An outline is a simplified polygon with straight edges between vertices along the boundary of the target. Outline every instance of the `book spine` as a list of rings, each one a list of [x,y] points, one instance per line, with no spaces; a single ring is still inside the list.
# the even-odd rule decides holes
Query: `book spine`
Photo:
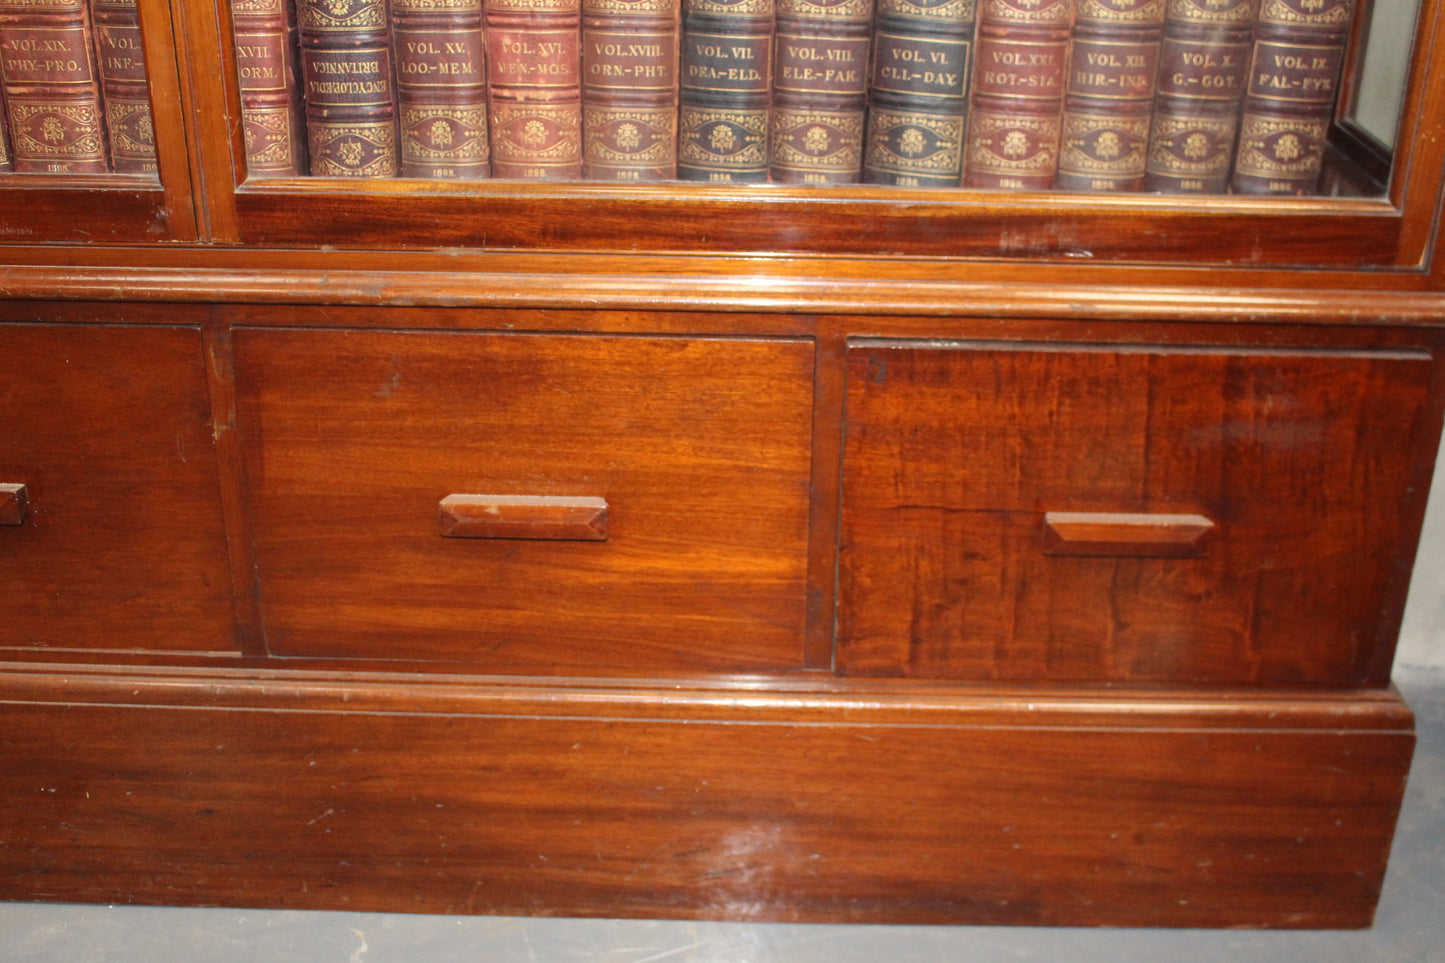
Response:
[[[136,0],[92,0],[92,23],[97,54],[97,62],[112,171],[125,173],[156,173],[158,168],[138,10]]]
[[[437,179],[474,179],[490,177],[491,169],[487,117],[485,57],[481,0],[392,0],[391,14],[396,64],[401,163],[401,174],[406,177]]]
[[[776,0],[776,46],[770,138],[770,178],[776,182],[797,184],[855,183],[860,180],[874,0]]]
[[[863,177],[864,182],[902,186],[951,187],[960,184],[977,7],[975,0],[878,0]]]
[[[653,181],[675,179],[678,110],[679,0],[582,0],[583,136],[584,178],[608,181]]]
[[[680,101],[677,174],[680,180],[728,183],[760,183],[768,181],[768,128],[770,123],[775,10],[773,0],[683,0],[679,88]]]
[[[580,70],[580,5],[578,0],[486,0],[486,35],[489,76],[490,126],[493,173],[495,177],[534,179],[577,179],[582,173],[582,136]]]
[[[20,172],[65,173],[103,173],[109,171],[101,98],[88,7],[84,0],[5,0],[0,3],[0,71],[4,81],[14,169]]]
[[[1074,8],[1073,0],[983,0],[980,8],[974,76],[965,153],[965,187],[1044,190],[1051,188],[1058,168],[1064,86]]]
[[[8,128],[8,122],[5,105],[3,83],[0,83],[0,173],[14,171]]]
[[[1078,0],[1070,48],[1056,188],[1066,190],[1112,192],[1141,190],[1144,182],[1150,122],[1154,103],[1166,0]]]
[[[306,168],[304,153],[304,121],[295,55],[296,43],[294,13],[288,0],[231,0],[234,42],[241,102],[248,176],[299,176]]]
[[[1325,144],[1332,118],[1352,9],[1351,0],[1263,0],[1255,27],[1253,52],[1242,112],[1232,187],[1238,193],[1282,195],[1317,194]]]
[[[344,177],[395,177],[399,172],[399,159],[395,91],[386,0],[299,0],[297,14],[300,42],[310,174],[321,176]]]
[[[1259,0],[1169,0],[1154,113],[1152,118],[1144,190],[1159,193],[1215,194],[1227,191],[1242,99],[1246,85],[1252,29]]]

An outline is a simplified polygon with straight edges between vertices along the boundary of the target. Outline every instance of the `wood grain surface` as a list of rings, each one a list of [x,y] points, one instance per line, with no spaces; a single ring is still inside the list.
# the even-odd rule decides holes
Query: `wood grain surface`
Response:
[[[1215,348],[862,342],[850,352],[841,545],[839,665],[847,673],[966,679],[1381,684],[1379,653],[1393,646],[1398,546],[1416,523],[1416,446],[1430,444],[1432,361],[1427,353]],[[1210,550],[1199,558],[1062,557],[1048,552],[1043,522],[1049,512],[1199,514],[1216,522]]]
[[[800,666],[805,605],[812,349],[806,341],[559,337],[243,329],[234,335],[238,409],[254,506],[262,603],[270,652],[293,656],[471,660],[507,671],[555,673],[616,666],[756,671]],[[448,493],[601,497],[609,504],[606,542],[451,539],[438,537],[437,504]]]
[[[1274,700],[1259,707],[1171,694],[1165,714],[1105,696],[1102,701],[953,694],[911,704],[907,693],[796,694],[784,704],[750,703],[744,691],[617,691],[614,704],[577,689],[508,687],[491,700],[474,685],[448,695],[404,679],[367,687],[209,677],[188,684],[119,676],[72,689],[83,704],[46,703],[68,692],[56,679],[0,680],[0,689],[28,693],[26,704],[0,704],[0,798],[28,800],[9,809],[0,856],[0,894],[6,898],[422,912],[868,922],[1321,927],[1369,925],[1414,740],[1398,700]]]
[[[0,529],[0,646],[41,653],[50,648],[232,651],[234,647],[227,555],[200,337],[196,328],[0,324],[0,355],[10,360],[0,386],[0,480],[26,486],[29,507],[21,524]]]

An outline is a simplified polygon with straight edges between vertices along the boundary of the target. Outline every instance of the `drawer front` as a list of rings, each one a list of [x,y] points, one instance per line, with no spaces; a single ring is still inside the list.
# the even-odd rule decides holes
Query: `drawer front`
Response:
[[[4,324],[0,326],[0,479],[6,508],[0,516],[0,644],[8,657],[65,648],[228,651],[234,649],[234,622],[217,465],[201,339],[195,328]]]
[[[797,666],[804,624],[812,361],[811,343],[787,341],[243,328],[235,333],[238,404],[254,518],[263,613],[270,652],[291,656],[480,663],[492,671],[548,673],[621,668],[752,670]]]
[[[1426,353],[982,344],[921,345],[859,341],[849,351],[837,660],[848,674],[984,680],[1354,684],[1383,681],[1403,599],[1427,469],[1431,360]]]

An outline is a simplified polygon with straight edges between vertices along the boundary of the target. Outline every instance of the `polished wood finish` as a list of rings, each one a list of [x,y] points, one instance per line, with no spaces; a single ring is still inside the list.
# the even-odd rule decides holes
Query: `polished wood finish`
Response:
[[[130,304],[116,310],[136,327],[100,326],[85,306],[14,305],[64,323],[7,327],[50,334],[24,356],[77,359],[87,343],[125,378],[166,367],[118,337],[185,343],[197,373],[167,383],[203,403],[197,420],[216,436],[233,570],[213,582],[243,605],[248,569],[259,582],[252,622],[260,646],[234,652],[266,669],[220,672],[172,657],[127,671],[96,667],[102,656],[29,648],[23,657],[66,661],[0,676],[1,782],[58,789],[25,807],[0,855],[6,897],[466,911],[874,921],[1359,926],[1370,920],[1412,744],[1408,712],[1371,680],[1385,678],[1406,572],[1366,582],[1375,545],[1413,547],[1439,421],[1435,333],[1426,328],[1358,328],[1320,307],[1322,326],[736,315],[745,335],[702,337],[681,332],[735,319],[709,314],[269,306],[207,308],[203,332],[157,324],[195,310]],[[1202,558],[1102,560],[1106,563],[1207,565],[1220,578],[1240,569],[1231,526],[1280,512],[1269,475],[1316,484],[1314,526],[1294,524],[1279,549],[1352,597],[1358,576],[1377,596],[1316,617],[1280,602],[1272,624],[1315,626],[1320,647],[1266,646],[1243,679],[1228,676],[1227,649],[1152,649],[1218,673],[1207,690],[1156,688],[1195,675],[1133,672],[1137,693],[1062,686],[1045,672],[1034,689],[839,678],[827,672],[832,616],[809,588],[830,584],[843,505],[841,616],[860,610],[852,526],[861,482],[904,436],[920,455],[909,472],[947,466],[938,456],[966,450],[969,485],[1002,506],[980,456],[1003,448],[929,438],[1000,410],[1053,445],[1050,477],[1074,485],[1072,499],[1041,499],[1026,532],[1030,551],[1047,565],[1101,562],[1044,556],[1043,518],[1088,490],[1161,490],[1181,459],[1191,483],[1234,477],[1238,493],[1183,513],[1143,499],[1145,513],[1207,515],[1217,523]],[[547,482],[559,498],[601,478],[612,516],[607,543],[452,540],[437,536],[437,501],[451,490],[493,491],[503,476],[525,496]],[[600,573],[552,551],[637,548],[639,506],[665,519],[585,611],[574,607]],[[1117,586],[1145,626],[1190,625],[1208,592],[1187,612],[1143,577]],[[677,595],[618,630],[644,598],[638,561],[678,567]],[[739,551],[733,595],[717,632],[690,619],[719,594],[726,551]],[[1378,633],[1354,651],[1320,626],[1372,610]],[[446,546],[511,552],[483,573],[460,555],[439,567],[429,553]],[[847,336],[871,330],[971,335],[952,341]],[[894,577],[880,610],[906,611],[908,577]],[[845,633],[838,668],[856,677],[861,642]],[[1344,663],[1362,674],[1312,683],[1304,674]],[[1352,577],[1308,563],[1351,554]],[[1076,441],[1090,451],[1088,474],[1063,457]],[[1344,537],[1351,551],[1312,552],[1320,537]],[[1035,384],[1055,385],[1060,404],[1043,404]]]
[[[1429,395],[1437,368],[1428,353],[1193,347],[864,342],[850,350],[839,593],[839,666],[849,674],[1028,680],[1379,684],[1377,651],[1392,646],[1393,630],[1379,619],[1394,588],[1398,540],[1410,529],[1419,480],[1411,452],[1438,434]],[[1170,553],[1047,553],[1041,533],[1048,511],[1197,514],[1216,522],[1214,544],[1204,558],[1169,558]]]
[[[602,186],[515,189],[484,185],[467,194],[418,192],[398,197],[384,183],[362,203],[344,186],[295,182],[281,189],[237,195],[238,218],[253,230],[241,236],[249,244],[284,247],[311,244],[319,234],[359,248],[379,244],[397,248],[480,247],[502,250],[611,252],[630,247],[643,224],[650,244],[661,250],[708,254],[768,251],[794,255],[928,257],[943,250],[952,256],[983,258],[1002,256],[1067,262],[1142,258],[1153,263],[1197,262],[1217,266],[1320,266],[1339,269],[1414,265],[1422,251],[1399,249],[1400,220],[1388,206],[1374,201],[1303,200],[1286,212],[1261,210],[1247,201],[1224,200],[1207,210],[1189,209],[1177,202],[1141,196],[1103,206],[1064,195],[1010,196],[1006,204],[988,195],[948,199],[892,188],[854,188],[844,197],[818,195],[818,188],[769,188],[765,202],[734,189],[697,187],[680,196],[676,189]],[[584,201],[591,216],[579,219],[571,214]]]
[[[252,521],[251,506],[243,472],[243,454],[237,429],[232,339],[231,327],[208,316],[201,328],[211,412],[212,433],[215,440],[220,478],[220,498],[228,549],[229,572],[234,603],[235,640],[238,651],[246,657],[265,657],[265,648],[254,545],[251,537]]]
[[[439,526],[442,537],[606,541],[608,507],[606,499],[584,496],[478,495],[454,494],[443,498],[439,504]]]
[[[225,544],[217,487],[217,463],[210,427],[199,334],[195,328],[0,324],[0,355],[24,362],[8,366],[0,385],[0,477],[25,485],[29,498],[25,525],[0,533],[0,644],[10,656],[53,648],[229,651],[233,649]]]
[[[16,526],[23,524],[28,504],[28,490],[24,484],[8,484],[0,484],[0,524]]]
[[[1408,715],[1394,696],[1370,694],[1332,700],[1226,692],[1215,698],[1184,693],[976,696],[879,688],[782,687],[759,699],[753,687],[669,688],[666,701],[635,687],[592,689],[354,681],[211,673],[186,686],[144,675],[11,674],[0,681],[27,702],[0,706],[0,796],[34,800],[8,818],[0,868],[5,894],[86,900],[452,913],[612,915],[750,920],[1087,925],[1102,923],[1308,927],[1369,925],[1412,743]],[[60,755],[43,751],[56,728],[93,734]]]
[[[473,660],[501,670],[549,673],[646,666],[746,671],[793,668],[800,664],[806,570],[810,345],[798,340],[671,339],[244,329],[234,334],[239,427],[247,448],[262,602],[270,651],[295,656]],[[606,542],[438,539],[438,498],[469,491],[528,496],[591,493],[609,505]]]
[[[1413,745],[1413,722],[1388,680],[1445,407],[1445,254],[1437,238],[1445,177],[1445,0],[1425,0],[1393,167],[1385,194],[1279,200],[882,188],[253,178],[246,170],[228,3],[139,0],[159,148],[159,178],[0,176],[0,482],[29,496],[2,504],[0,631],[0,898],[117,902],[736,919],[1219,926],[1365,926],[1372,917]]]

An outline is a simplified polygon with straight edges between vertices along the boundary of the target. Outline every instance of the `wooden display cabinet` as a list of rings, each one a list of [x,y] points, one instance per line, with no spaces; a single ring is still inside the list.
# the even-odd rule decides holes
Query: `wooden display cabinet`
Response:
[[[1326,195],[1311,198],[1193,197],[901,188],[263,178],[247,175],[228,5],[202,0],[139,0],[159,158],[157,176],[0,174],[0,897],[33,900],[472,913],[875,922],[1354,927],[1371,923],[1413,748],[1414,724],[1389,675],[1445,408],[1445,269],[1437,244],[1445,153],[1445,2],[1423,0],[1393,146],[1372,145],[1350,86]]]

